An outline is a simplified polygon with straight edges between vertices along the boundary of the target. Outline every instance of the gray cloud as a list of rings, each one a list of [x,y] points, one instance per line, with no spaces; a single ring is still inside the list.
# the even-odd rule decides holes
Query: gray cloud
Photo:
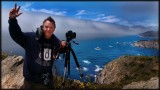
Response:
[[[158,6],[157,8],[158,4],[159,3],[153,2],[131,2],[129,3],[124,3],[123,7],[122,5],[121,8],[121,9],[125,11],[126,13],[131,14],[135,14],[133,13],[139,14],[143,13],[144,14],[149,14],[150,15],[157,12],[158,10]]]
[[[51,16],[55,19],[57,27],[55,33],[56,35],[62,39],[65,39],[65,34],[68,30],[72,30],[77,33],[77,39],[85,39],[92,38],[109,37],[115,37],[129,35],[135,35],[135,34],[150,30],[150,28],[144,28],[146,27],[141,28],[140,26],[136,27],[129,27],[121,25],[108,23],[100,22],[85,20],[75,19],[67,17],[62,16],[58,16],[50,14],[41,13],[37,12],[38,13],[26,11],[21,11],[24,13],[18,17],[18,22],[23,32],[29,32],[36,31],[36,28],[40,26],[45,18],[49,16]],[[8,29],[8,16],[9,10],[7,9],[2,9],[2,36],[3,34],[4,33],[9,34]]]
[[[123,3],[123,5],[116,7],[120,10],[119,11],[124,12],[120,14],[123,15],[129,18],[131,19],[129,20],[141,19],[143,20],[144,19],[153,19],[151,18],[155,17],[153,18],[158,17],[158,2],[137,2],[131,1],[133,2],[129,2]],[[119,13],[121,12],[117,12]],[[140,21],[142,21],[140,20],[138,20]]]
[[[100,22],[85,20],[75,19],[67,17],[61,16],[56,16],[51,14],[47,14],[38,12],[21,11],[24,13],[18,17],[18,22],[20,27],[23,32],[29,32],[36,31],[36,28],[40,26],[45,18],[49,16],[51,16],[55,19],[56,23],[56,28],[55,32],[54,32],[56,36],[62,40],[62,39],[65,40],[65,33],[69,30],[71,30],[77,33],[77,35],[76,40],[85,39],[90,39],[108,37],[116,37],[130,35],[135,35],[139,33],[151,30],[152,28],[148,28],[140,26],[135,27],[131,26],[126,26],[110,23]],[[18,49],[18,51],[22,51],[22,47],[21,47],[12,40],[9,34],[8,27],[8,18],[9,10],[7,9],[2,9],[2,28],[1,32],[2,38],[2,51],[12,51],[12,53],[16,53]],[[18,54],[25,52],[23,51]],[[16,30],[15,31],[16,33]],[[14,49],[15,48],[17,49]]]

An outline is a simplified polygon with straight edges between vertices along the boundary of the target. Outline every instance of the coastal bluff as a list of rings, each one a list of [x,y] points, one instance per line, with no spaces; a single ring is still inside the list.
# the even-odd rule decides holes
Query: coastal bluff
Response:
[[[122,56],[112,61],[105,65],[105,67],[100,72],[96,78],[97,83],[100,84],[104,84],[110,86],[110,88],[115,87],[113,88],[136,89],[158,89],[159,87],[159,83],[158,70],[159,72],[158,63],[158,57],[150,56],[131,56],[127,55],[129,56]]]
[[[112,88],[112,89],[116,88],[121,89],[158,89],[159,87],[159,83],[158,70],[159,72],[158,63],[158,57],[150,56],[122,56],[106,64],[104,68],[99,73],[96,78],[96,83],[86,82],[81,82],[77,80],[66,80],[66,89],[108,89]],[[12,56],[8,56],[3,60],[1,62],[1,88],[4,89],[20,89],[20,88],[23,84],[23,79],[24,81],[23,74],[23,62],[24,60],[22,56],[18,56],[14,55]],[[62,78],[57,78],[56,83],[57,81],[56,85],[57,89],[60,89],[61,87]]]
[[[23,79],[24,81],[23,74],[23,60],[24,60],[22,56],[18,56],[15,55],[11,56],[7,56],[7,58],[5,58],[5,59],[1,61],[1,88],[4,89],[20,89],[20,88],[23,84]]]

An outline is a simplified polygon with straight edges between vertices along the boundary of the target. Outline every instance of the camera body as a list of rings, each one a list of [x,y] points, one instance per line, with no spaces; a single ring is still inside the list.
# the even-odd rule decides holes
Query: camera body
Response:
[[[42,83],[45,85],[49,85],[51,81],[49,80],[51,80],[50,75],[49,73],[42,73],[41,75]]]
[[[66,34],[66,38],[68,42],[69,41],[75,38],[76,38],[76,33],[71,31],[70,29]]]

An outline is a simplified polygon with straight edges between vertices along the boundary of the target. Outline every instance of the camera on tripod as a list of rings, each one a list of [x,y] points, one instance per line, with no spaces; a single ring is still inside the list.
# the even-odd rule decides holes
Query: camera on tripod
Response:
[[[66,47],[65,58],[64,68],[65,67],[64,69],[64,73],[62,87],[64,87],[65,82],[65,78],[67,67],[68,69],[68,75],[70,75],[70,55],[72,55],[78,69],[80,74],[80,78],[84,77],[83,76],[83,75],[81,71],[80,66],[77,59],[76,55],[73,49],[72,48],[71,42],[70,41],[75,38],[76,38],[76,33],[71,31],[70,29],[66,34],[66,40],[68,43]],[[73,42],[74,43],[78,45],[77,43]]]
[[[72,40],[72,39],[76,38],[76,33],[71,31],[70,29],[66,34],[67,43],[68,42]]]

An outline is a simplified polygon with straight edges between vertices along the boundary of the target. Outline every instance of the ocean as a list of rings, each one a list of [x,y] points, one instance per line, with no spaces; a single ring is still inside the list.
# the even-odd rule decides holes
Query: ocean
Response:
[[[85,40],[78,40],[79,45],[77,45],[73,43],[71,43],[73,49],[75,53],[80,66],[80,68],[83,74],[83,78],[80,78],[80,74],[78,70],[74,59],[73,58],[72,54],[71,53],[70,66],[70,75],[68,75],[68,70],[67,68],[66,74],[66,78],[71,79],[77,79],[81,81],[89,81],[93,82],[94,81],[94,77],[100,72],[107,63],[121,56],[126,55],[135,55],[140,56],[138,55],[151,56],[158,56],[158,50],[156,49],[142,48],[133,46],[133,44],[135,41],[142,40],[151,40],[155,38],[148,38],[140,37],[136,35],[133,36],[129,36],[110,38],[101,38]],[[12,41],[11,40],[12,44],[10,44],[2,38],[2,51],[4,51],[10,54],[13,54],[20,55],[24,56],[24,51],[22,48]],[[55,63],[57,70],[57,75],[59,76],[63,76],[64,72],[64,67],[65,57],[64,59],[62,53],[59,58],[59,59],[56,60]],[[77,40],[75,39],[74,39],[75,41]]]

